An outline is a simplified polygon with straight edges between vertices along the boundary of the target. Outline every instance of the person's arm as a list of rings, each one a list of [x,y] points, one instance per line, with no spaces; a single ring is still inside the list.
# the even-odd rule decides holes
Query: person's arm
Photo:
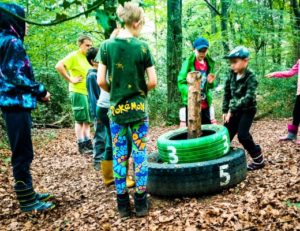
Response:
[[[186,80],[188,72],[189,72],[188,67],[189,67],[188,60],[186,60],[182,65],[181,69],[178,76],[178,87],[180,94],[181,92],[182,98],[187,98],[188,96],[188,87],[187,80]],[[188,102],[183,102],[186,103]]]
[[[104,91],[109,92],[110,92],[110,89],[106,81],[106,75],[107,69],[106,65],[105,65],[101,63],[99,63],[97,77],[97,82],[100,88],[102,88]]]
[[[48,94],[46,89],[44,85],[36,81],[35,81],[33,73],[31,64],[24,48],[23,44],[21,40],[17,40],[13,42],[10,41],[6,49],[6,54],[12,54],[6,59],[4,54],[4,64],[2,68],[2,73],[7,79],[8,83],[12,84],[12,85],[16,86],[17,90],[26,93],[30,93],[34,96],[43,101],[48,101],[50,94]]]
[[[56,65],[55,67],[57,71],[67,82],[75,84],[80,82],[82,81],[82,77],[73,77],[71,78],[68,73],[64,63],[64,60],[60,60]]]
[[[298,74],[299,69],[299,65],[300,61],[299,59],[298,61],[291,69],[287,71],[275,72],[267,74],[266,77],[270,78],[274,77],[272,78],[289,78],[297,74]]]
[[[148,78],[147,88],[148,90],[149,91],[155,88],[157,84],[157,77],[155,69],[155,67],[153,66],[148,68],[147,67],[146,71]]]
[[[224,91],[223,101],[222,110],[223,114],[224,114],[228,113],[229,109],[229,104],[232,97],[231,95],[230,84],[230,72],[225,82]]]

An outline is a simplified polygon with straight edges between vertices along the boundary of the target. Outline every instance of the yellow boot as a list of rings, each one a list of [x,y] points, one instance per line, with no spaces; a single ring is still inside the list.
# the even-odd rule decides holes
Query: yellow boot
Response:
[[[112,160],[104,160],[101,162],[101,166],[103,177],[103,181],[106,186],[110,186],[110,185],[114,184],[113,169],[113,164]]]
[[[135,186],[135,182],[129,174],[128,171],[129,168],[128,163],[130,161],[127,161],[127,171],[126,182],[127,188],[131,188]]]

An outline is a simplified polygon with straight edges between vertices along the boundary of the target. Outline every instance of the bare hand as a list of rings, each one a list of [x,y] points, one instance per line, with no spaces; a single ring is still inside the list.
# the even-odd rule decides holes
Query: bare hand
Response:
[[[226,113],[228,114],[223,114],[223,119],[224,123],[227,123],[231,120],[230,119],[232,116],[231,112]]]
[[[273,73],[268,73],[270,74],[266,74],[265,77],[270,78],[274,77],[273,76]]]
[[[209,84],[213,83],[213,82],[215,79],[215,75],[213,74],[209,74],[207,78],[208,83],[211,83]]]
[[[82,82],[82,77],[81,76],[79,77],[74,77],[70,78],[70,82],[74,84],[76,84]]]
[[[47,92],[46,96],[42,98],[41,99],[42,102],[49,102],[50,100],[51,95],[49,94],[51,93]]]

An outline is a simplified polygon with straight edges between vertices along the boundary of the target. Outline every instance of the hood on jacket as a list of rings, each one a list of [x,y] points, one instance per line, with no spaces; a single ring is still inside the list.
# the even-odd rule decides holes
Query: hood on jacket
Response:
[[[26,26],[24,21],[19,19],[4,12],[1,8],[3,8],[21,17],[25,18],[25,9],[20,6],[16,4],[10,3],[0,3],[0,28],[0,32],[5,32],[16,36],[22,40],[24,39]]]

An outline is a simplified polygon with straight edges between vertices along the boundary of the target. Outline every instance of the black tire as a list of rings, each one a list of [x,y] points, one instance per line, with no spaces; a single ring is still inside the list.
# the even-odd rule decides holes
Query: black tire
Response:
[[[149,154],[149,171],[147,189],[150,194],[161,196],[190,196],[210,194],[216,193],[228,188],[235,186],[246,178],[247,171],[246,156],[244,150],[240,149],[230,150],[228,154],[218,159],[201,162],[184,164],[171,164],[163,163],[162,164],[157,152]]]
[[[223,126],[219,125],[203,125],[202,128],[203,136],[193,139],[187,139],[187,128],[182,128],[170,131],[160,136],[157,143],[158,148],[158,152],[161,159],[166,162],[175,164],[180,163],[190,163],[210,160],[219,158],[225,155],[229,152],[230,148],[230,140],[227,128]]]

